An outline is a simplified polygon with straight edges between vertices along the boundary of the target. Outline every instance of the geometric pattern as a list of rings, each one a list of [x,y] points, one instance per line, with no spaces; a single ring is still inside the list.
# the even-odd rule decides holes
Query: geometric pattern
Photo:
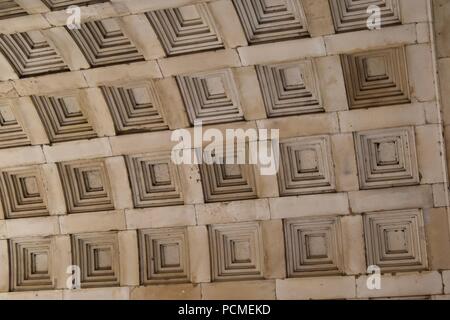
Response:
[[[256,222],[245,223],[214,225],[209,226],[210,246],[212,265],[212,281],[235,280],[242,280],[261,279],[263,276],[263,266],[264,256],[260,224]]]
[[[165,229],[154,229],[140,230],[139,233],[141,284],[172,283],[189,282],[190,275],[189,272],[189,257],[187,239],[187,228],[167,228]]]
[[[348,99],[351,108],[364,108],[410,103],[410,93],[406,62],[406,55],[404,47],[398,47],[362,52],[341,56]]]
[[[41,169],[35,165],[30,167],[23,167],[15,169],[5,169],[1,171],[0,184],[1,188],[0,191],[2,206],[6,218],[19,218],[45,216],[49,215],[49,212],[47,208],[47,202],[43,180]]]
[[[49,44],[40,31],[30,31],[14,34],[0,34],[0,51],[9,61],[11,65],[19,76],[22,77],[34,76],[56,72],[67,71],[68,67],[64,62],[61,57],[50,44]]]
[[[52,256],[53,246],[53,242],[51,238],[23,238],[21,239],[14,239],[9,241],[10,266],[11,272],[10,279],[11,291],[44,290],[54,288],[54,283],[52,266],[52,262],[55,257]]]
[[[169,8],[169,9],[147,12],[146,15],[153,27],[167,55],[171,56],[210,50],[215,50],[223,48],[223,43],[217,31],[211,14],[206,4],[184,6],[179,8]]]
[[[296,62],[262,66],[256,66],[258,76],[268,117],[286,116],[317,112],[323,111],[321,104],[317,75],[316,74],[314,64],[312,60],[305,60]]]
[[[305,15],[300,1],[296,0],[233,0],[233,2],[244,29],[248,42],[251,44],[287,40],[310,36],[307,29]]]
[[[161,206],[181,205],[184,203],[180,185],[180,180],[177,166],[175,166],[171,160],[170,153],[155,153],[140,155],[127,156],[126,160],[133,194],[134,206],[138,208]]]
[[[287,220],[284,225],[285,233],[286,252],[288,277],[336,274],[342,272],[342,245],[340,224],[338,218],[321,218],[304,218]]]
[[[153,82],[144,83],[124,86],[119,87],[115,86],[102,86],[101,89],[108,106],[113,119],[116,131],[120,134],[127,133],[147,131],[152,131],[167,130],[168,127],[162,116],[161,105]]]
[[[414,127],[403,127],[390,129],[374,130],[355,133],[357,157],[360,185],[361,189],[381,188],[419,184],[420,180],[417,161],[415,142]]]
[[[0,104],[0,148],[16,147],[30,145],[30,141],[27,135],[23,130],[21,126],[18,122],[13,112],[13,109],[9,103],[3,100]]]
[[[369,213],[364,215],[364,223],[367,259],[368,265],[376,265],[380,267],[383,272],[398,272],[427,269],[428,264],[427,260],[426,245],[424,235],[424,224],[422,210],[413,209],[415,210],[404,210],[384,212]]]
[[[229,68],[215,71],[208,71],[186,76],[177,76],[177,80],[181,93],[191,124],[196,120],[202,120],[204,124],[212,124],[244,120],[243,113],[240,104],[238,94],[232,71]]]
[[[15,1],[9,0],[1,0],[0,3],[0,20],[2,19],[6,19],[21,16],[27,15],[27,12],[18,5]]]
[[[335,185],[334,170],[331,152],[331,145],[329,136],[318,136],[314,137],[295,138],[282,141],[280,149],[281,164],[278,177],[280,192],[280,196],[285,196],[327,192],[331,192],[335,190]]]
[[[82,110],[81,102],[76,94],[66,94],[68,95],[54,96],[33,96],[31,97],[43,124],[51,143],[75,140],[88,139],[98,137]]]
[[[95,67],[123,63],[127,63],[139,61],[143,61],[144,57],[140,54],[134,45],[122,32],[117,20],[113,18],[88,22],[82,24],[80,29],[67,29],[91,66]]]
[[[85,161],[79,161],[60,163],[58,164],[59,172],[62,180],[67,206],[68,213],[78,213],[104,211],[113,210],[114,206],[112,200],[111,189],[106,169],[105,161],[100,160],[89,160]]]
[[[399,0],[363,0],[365,1],[357,0],[330,0],[330,4],[336,32],[346,32],[367,29],[367,21],[371,15],[366,11],[370,5],[375,5],[379,7],[381,16],[380,22],[382,27],[390,25],[400,24],[401,22]]]
[[[117,232],[104,232],[102,233],[92,233],[72,235],[72,263],[81,268],[81,278],[80,280],[82,288],[95,287],[102,287],[115,286],[119,285],[119,254],[118,237]]]
[[[74,5],[78,6],[82,6],[100,3],[108,1],[109,0],[41,0],[43,3],[53,11],[57,10],[61,10],[65,9],[70,6]]]

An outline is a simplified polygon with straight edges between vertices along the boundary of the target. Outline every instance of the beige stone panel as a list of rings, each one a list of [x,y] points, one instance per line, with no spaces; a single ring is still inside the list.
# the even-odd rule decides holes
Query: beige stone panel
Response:
[[[105,160],[106,165],[111,187],[113,201],[115,209],[129,209],[133,208],[132,192],[130,186],[128,178],[128,172],[126,166],[125,161],[123,157],[110,157]]]
[[[446,0],[433,0],[434,10],[434,24],[436,43],[437,55],[439,58],[446,57],[450,57],[450,41],[448,41],[450,35],[450,31],[448,27],[448,22],[450,19],[450,3]]]
[[[340,59],[338,55],[333,56],[321,57],[315,59],[318,76],[319,80],[321,96],[324,109],[328,112],[348,110],[348,104],[344,79]]]
[[[444,207],[449,206],[449,193],[444,183],[440,184],[433,184],[432,187],[434,202],[434,207]]]
[[[0,82],[0,98],[14,98],[19,96],[12,83],[13,82]]]
[[[350,206],[353,213],[360,213],[385,210],[407,209],[418,208],[428,208],[433,207],[433,198],[431,186],[427,185],[420,186],[404,187],[385,189],[370,190],[351,192],[349,194]]]
[[[37,13],[42,13],[49,12],[50,10],[42,1],[38,0],[16,0],[14,1],[30,14]]]
[[[432,295],[431,300],[450,300],[450,295],[436,295],[438,296],[433,296]]]
[[[259,199],[257,200],[253,200],[237,201],[216,203],[202,204],[195,205],[196,214],[199,225],[203,225],[227,223],[260,220],[266,220],[270,219],[269,202],[267,199]]]
[[[321,299],[350,299],[356,297],[356,292],[355,277],[351,276],[344,277],[334,276],[333,277],[329,277],[294,279],[276,280],[276,289],[277,299],[282,300],[298,300]]]
[[[196,165],[180,164],[182,165],[177,165],[180,176],[180,180],[183,197],[185,204],[199,204],[204,203],[204,198],[201,179],[200,174],[199,167]]]
[[[176,284],[172,285],[158,285],[152,286],[131,288],[130,293],[130,299],[135,300],[197,300],[201,299],[201,289],[200,285],[186,284]]]
[[[71,274],[67,272],[69,267],[72,265],[71,246],[70,236],[56,236],[54,239],[55,246],[54,257],[57,257],[53,261],[53,270],[56,282],[55,284],[58,289],[67,289],[67,280]]]
[[[130,295],[130,288],[126,287],[115,287],[111,288],[93,288],[78,290],[63,290],[63,296],[64,300],[128,300]]]
[[[8,244],[7,240],[0,240],[0,292],[8,292],[9,290],[9,259],[8,248]]]
[[[357,298],[382,297],[402,297],[428,295],[442,294],[442,280],[441,275],[437,272],[424,272],[420,273],[416,273],[392,275],[387,275],[389,274],[382,275],[381,282],[381,290],[368,290],[367,283],[368,276],[361,276],[356,280],[357,288]]]
[[[90,121],[92,126],[99,137],[108,136],[115,136],[115,130],[113,120],[110,112],[102,93],[99,88],[88,88],[81,91],[81,96],[85,103],[87,107],[86,108],[87,116]]]
[[[328,0],[303,0],[302,2],[306,17],[307,21],[307,27],[309,32],[312,37],[316,37],[325,35],[334,34],[334,27],[330,8]]]
[[[446,151],[446,157],[447,161],[446,163],[448,168],[450,168],[450,126],[445,126],[444,128],[444,132]],[[447,168],[447,174],[449,177],[450,175],[450,173]]]
[[[89,21],[104,19],[112,17],[119,15],[128,14],[129,12],[125,6],[114,6],[110,3],[106,2],[106,3],[91,4],[89,7],[85,6],[80,6],[80,19],[81,23]],[[65,26],[67,22],[68,15],[65,10],[59,10],[46,13],[45,18],[49,21],[51,25],[56,26]]]
[[[339,112],[339,122],[342,132],[348,132],[369,130],[404,126],[413,125],[420,125],[425,124],[425,117],[424,106],[427,104],[417,103],[413,104],[394,106],[363,109]]]
[[[417,36],[415,24],[410,24],[408,25],[394,26],[377,30],[366,30],[355,32],[342,33],[340,34],[329,36],[325,36],[324,39],[328,55],[370,50],[391,46],[398,46],[404,44],[414,44],[417,40]]]
[[[257,121],[258,129],[279,129],[280,139],[305,136],[311,136],[316,135],[337,133],[339,130],[339,125],[336,113],[328,113],[324,114],[320,114],[296,116],[281,118],[276,118]]]
[[[307,195],[296,197],[290,197],[274,198],[269,200],[270,207],[271,219],[278,219],[300,217],[332,215],[345,215],[350,214],[348,202],[348,197],[346,193],[338,193],[334,194]]]
[[[196,283],[202,283],[211,281],[211,272],[210,257],[209,242],[208,231],[206,226],[193,226],[187,228],[188,232],[189,255],[190,263],[190,272],[191,282]]]
[[[9,34],[22,32],[26,32],[32,30],[36,30],[50,28],[50,24],[42,15],[38,14],[29,15],[16,17],[10,19],[6,19],[0,20],[0,34]]]
[[[28,237],[39,236],[43,236],[56,235],[60,233],[60,228],[58,218],[59,217],[53,216],[51,217],[38,217],[34,218],[12,219],[6,220],[6,229],[8,238]]]
[[[344,268],[345,274],[352,275],[356,275],[366,273],[366,260],[364,242],[363,222],[361,216],[345,216],[340,219],[342,230],[342,239],[344,255]]]
[[[248,45],[245,35],[244,31],[241,24],[238,16],[231,1],[229,0],[220,0],[218,1],[214,1],[209,4],[209,8],[213,16],[220,34],[223,39],[224,43],[227,48],[234,48]]]
[[[4,149],[0,150],[0,167],[3,168],[15,166],[22,166],[36,164],[41,164],[45,162],[44,154],[40,146],[33,146],[29,147],[24,147],[8,149]]]
[[[224,50],[209,52],[192,54],[173,57],[158,60],[158,63],[161,69],[162,74],[166,77],[183,74],[187,74],[201,71],[221,69],[231,67],[239,67],[241,64],[239,57],[236,51],[231,49]]]
[[[176,78],[171,77],[155,81],[155,86],[159,96],[164,113],[166,122],[171,130],[182,128],[185,128],[190,126],[187,113],[175,79]]]
[[[146,60],[149,60],[161,58],[165,56],[164,50],[160,43],[156,34],[150,24],[148,20],[144,14],[135,15],[127,16],[120,18],[120,24],[124,33],[135,45],[138,49],[140,53],[142,53]]]
[[[55,162],[60,162],[77,160],[82,159],[89,159],[105,157],[112,155],[111,146],[110,146],[108,138],[97,138],[99,139],[84,140],[65,142],[55,144],[51,146],[43,146],[43,151],[48,162],[52,163]]]
[[[260,64],[267,64],[299,59],[303,59],[307,57],[312,57],[325,56],[326,52],[325,43],[321,37],[314,38],[310,38],[295,40],[274,43],[270,43],[237,48],[239,55],[244,66]]]
[[[6,225],[6,221],[4,219],[3,214],[4,213],[0,212],[0,239],[5,239],[7,236]]]
[[[47,196],[47,204],[50,215],[62,215],[67,213],[66,206],[64,194],[58,170],[56,164],[43,164],[42,168],[45,179],[44,180],[44,184]]]
[[[441,117],[441,111],[436,102],[429,102],[424,104],[425,112],[426,123],[429,124],[439,124],[442,122]]]
[[[144,153],[155,151],[170,151],[172,147],[176,145],[176,142],[172,142],[171,139],[172,132],[168,131],[162,131],[160,132],[156,132],[136,134],[125,135],[113,137],[112,136],[109,140],[111,144],[112,154],[115,155],[124,155]]]
[[[133,13],[143,12],[148,11],[164,9],[174,7],[178,7],[186,5],[204,2],[208,2],[212,0],[173,0],[169,1],[165,0],[154,0],[150,1],[144,0],[110,0],[115,4],[123,4]]]
[[[427,22],[429,21],[428,10],[428,0],[400,0],[400,6],[402,18],[402,23],[406,24],[408,23]]]
[[[93,212],[78,214],[71,214],[60,217],[61,234],[67,234],[85,233],[94,232],[104,232],[114,230],[126,230],[126,221],[124,211],[109,211],[105,212],[91,213]]]
[[[347,191],[354,191],[359,190],[358,174],[357,167],[355,150],[353,136],[352,134],[339,134],[331,136],[331,141],[336,181],[336,188],[338,192]]]
[[[450,269],[450,255],[448,254],[450,251],[450,242],[449,221],[446,208],[433,208],[424,211],[424,217],[425,229],[427,240],[427,254],[431,270],[437,270]]]
[[[39,144],[49,144],[47,134],[40,118],[32,101],[30,97],[24,97],[20,98],[11,100],[16,118],[23,128],[30,140],[32,145]]]
[[[196,224],[195,209],[193,205],[187,205],[183,206],[164,207],[141,209],[127,210],[126,215],[127,229],[161,228],[164,227],[187,226],[194,225]]]
[[[262,175],[261,171],[265,168],[260,165],[255,165],[255,176],[256,190],[258,198],[272,198],[279,197],[279,189],[277,176],[276,174],[266,175]]]
[[[132,231],[122,231],[118,233],[119,248],[120,266],[120,286],[139,286],[139,260],[138,245],[137,234],[134,230]]]
[[[89,64],[81,51],[76,44],[76,43],[64,27],[57,27],[46,30],[43,30],[43,33],[51,44],[56,48],[58,53],[60,54],[64,61],[72,71],[89,68]],[[66,17],[65,11],[63,11]]]
[[[264,266],[263,270],[264,278],[269,279],[282,279],[286,277],[285,245],[283,226],[283,220],[270,220],[261,222],[264,257]]]
[[[0,54],[0,70],[3,70],[0,74],[0,81],[5,81],[10,80],[19,79],[19,77],[7,59],[5,58],[3,54]]]
[[[425,22],[421,23],[417,23],[416,27],[417,37],[417,42],[420,43],[429,43],[430,41],[431,34],[430,33],[430,26],[428,22]]]
[[[202,299],[207,300],[275,300],[275,281],[271,280],[261,280],[259,281],[248,281],[230,282],[202,284]]]
[[[419,126],[415,128],[416,136],[416,144],[419,169],[421,176],[421,183],[426,184],[437,183],[444,182],[445,173],[444,165],[445,161],[441,155],[443,150],[441,145],[443,142],[441,136],[441,128],[437,125],[428,125],[426,126]]]
[[[411,96],[420,101],[428,101],[436,99],[435,93],[436,93],[433,65],[432,48],[427,44],[421,44],[417,45],[406,46],[406,54],[408,67],[409,79],[411,90]]]
[[[450,92],[450,58],[446,58],[444,59],[440,59],[438,62],[439,77],[440,83],[441,99],[443,118],[443,120],[446,125],[450,124],[450,94],[445,94]]]
[[[150,78],[158,78],[162,77],[160,70],[156,61],[146,61],[142,62],[137,62],[124,65],[125,64],[95,68],[83,71],[86,81],[90,87],[94,87],[102,85],[107,85],[114,82],[121,82],[123,83],[144,80]]]
[[[443,271],[442,274],[443,281],[444,287],[444,293],[446,294],[450,294],[450,272],[448,269],[447,271]]]
[[[0,300],[62,300],[63,296],[63,291],[59,290],[46,290],[44,291],[30,291],[18,292],[0,293]]]
[[[241,106],[243,110],[244,116],[246,120],[251,120],[266,119],[267,117],[257,75],[254,67],[250,66],[235,69],[234,72],[236,83],[240,98]]]

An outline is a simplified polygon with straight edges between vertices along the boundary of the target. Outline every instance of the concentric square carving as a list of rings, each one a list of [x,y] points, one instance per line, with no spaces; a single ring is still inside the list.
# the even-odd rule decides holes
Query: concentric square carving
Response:
[[[287,269],[288,277],[292,277],[318,275],[337,274],[342,272],[342,240],[341,228],[339,218],[335,217],[321,217],[319,218],[303,218],[286,220],[284,225],[287,262]]]
[[[0,193],[3,210],[6,218],[21,218],[43,216],[50,215],[47,206],[47,201],[41,169],[37,166],[32,166],[13,169],[5,169],[1,171],[1,186]]]
[[[420,180],[418,169],[415,142],[415,135],[413,127],[403,127],[390,129],[374,130],[355,133],[357,157],[360,185],[362,189],[380,188],[418,184]]]
[[[170,56],[212,50],[216,50],[224,47],[222,40],[218,32],[211,14],[206,4],[198,4],[196,5],[191,5],[175,8],[147,12],[146,15],[158,36],[166,54]]]
[[[177,282],[175,283],[189,282],[190,277],[189,268],[189,258],[187,238],[187,230],[184,228],[169,228],[165,229],[149,229],[139,231],[140,258],[141,264],[140,268],[141,272],[141,284],[170,283]]]
[[[209,124],[239,121],[244,119],[234,78],[231,69],[225,69],[221,70],[203,72],[191,75],[177,76],[177,80],[181,93],[191,124],[196,120],[202,120],[204,124]]]
[[[92,21],[81,24],[81,29],[68,30],[88,61],[91,67],[96,67],[122,63],[127,63],[139,61],[143,61],[144,57],[140,54],[135,46],[122,32],[118,22],[115,18],[111,18],[102,20]]]
[[[3,0],[1,1],[0,2],[0,20],[5,19],[7,19],[22,16],[27,15],[27,12],[22,8],[14,1],[10,0]]]
[[[364,216],[364,223],[367,259],[369,265],[376,265],[381,268],[383,272],[398,272],[427,269],[428,264],[427,259],[426,246],[424,236],[424,226],[422,210],[400,210],[385,212],[369,213]]]
[[[42,0],[43,3],[52,10],[62,10],[67,8],[68,7],[73,5],[82,6],[100,3],[109,1],[107,0]]]
[[[155,153],[127,156],[126,159],[132,189],[134,204],[135,208],[176,205],[181,205],[184,203],[180,183],[179,173],[177,168],[172,162],[170,154],[161,152]]]
[[[10,279],[11,291],[45,290],[54,288],[54,284],[52,263],[54,258],[53,255],[54,246],[51,238],[22,238],[18,239],[9,240],[10,264]]]
[[[58,72],[67,71],[68,67],[63,60],[60,55],[48,42],[40,31],[30,31],[26,32],[13,34],[0,34],[0,51],[8,60],[16,72],[21,77],[34,76]]]
[[[399,0],[330,0],[331,7],[335,28],[337,32],[346,32],[367,29],[367,22],[371,13],[367,13],[367,9],[372,5],[376,5],[380,9],[381,17],[381,26],[383,27],[391,25],[401,24],[400,7]]]
[[[363,108],[401,104],[410,102],[410,93],[407,70],[405,50],[404,47],[398,47],[351,54],[342,56],[342,63],[348,98],[350,108]]]
[[[252,44],[277,41],[294,39],[309,36],[306,24],[305,14],[300,1],[294,0],[233,0],[233,2],[244,29],[248,42]]]
[[[143,83],[124,86],[102,86],[101,89],[112,116],[116,130],[119,134],[136,132],[165,130],[169,128],[164,119],[160,101],[154,86],[152,82]]]
[[[69,213],[79,213],[114,210],[110,184],[107,172],[106,166],[103,160],[88,160],[86,161],[79,161],[59,163],[58,167],[63,184],[67,207]]]
[[[95,138],[97,135],[85,114],[80,98],[75,92],[74,94],[69,94],[53,96],[33,96],[31,97],[39,115],[49,139],[52,143],[75,140]]]
[[[93,233],[72,235],[72,254],[73,264],[80,267],[81,272],[81,276],[80,280],[82,288],[95,287],[102,287],[115,286],[119,285],[119,254],[118,237],[116,232],[105,232],[103,233]]]
[[[210,245],[212,264],[212,275],[213,281],[243,280],[258,279],[263,278],[263,261],[264,257],[260,226],[256,221],[249,223],[245,223],[218,225],[209,226]]]
[[[317,112],[320,112],[324,110],[321,104],[321,99],[317,76],[314,64],[312,60],[306,60],[297,62],[260,66],[256,66],[256,68],[265,106],[268,117],[286,116]]]
[[[22,127],[18,122],[13,112],[11,105],[8,102],[2,101],[0,103],[0,148],[4,148],[25,146],[31,144],[29,139],[27,135],[24,131]]]
[[[281,143],[280,152],[281,163],[278,176],[280,195],[286,196],[327,192],[331,192],[335,190],[335,181],[334,168],[332,160],[331,145],[329,136],[318,136],[316,137],[296,138],[285,140]]]

